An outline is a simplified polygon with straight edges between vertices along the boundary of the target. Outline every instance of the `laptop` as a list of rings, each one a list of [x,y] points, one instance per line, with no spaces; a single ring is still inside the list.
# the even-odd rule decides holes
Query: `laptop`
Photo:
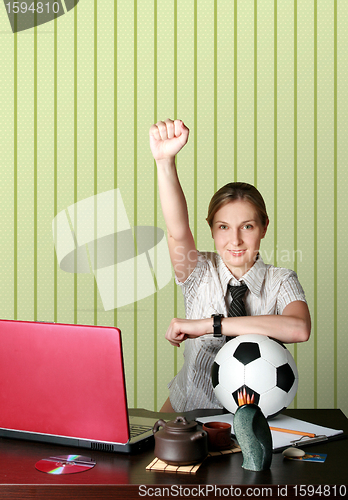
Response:
[[[121,336],[119,328],[100,326],[90,326],[6,320],[0,320],[0,437],[24,439],[104,451],[130,453],[138,451],[154,443],[152,429],[156,419],[136,417],[130,417],[128,413]]]

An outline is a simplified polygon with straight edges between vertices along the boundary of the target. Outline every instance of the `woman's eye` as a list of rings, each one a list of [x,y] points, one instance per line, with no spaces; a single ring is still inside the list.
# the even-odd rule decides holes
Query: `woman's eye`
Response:
[[[225,229],[228,227],[225,225],[220,225],[220,229]]]
[[[247,224],[243,227],[246,229],[251,229],[253,226],[251,224]]]

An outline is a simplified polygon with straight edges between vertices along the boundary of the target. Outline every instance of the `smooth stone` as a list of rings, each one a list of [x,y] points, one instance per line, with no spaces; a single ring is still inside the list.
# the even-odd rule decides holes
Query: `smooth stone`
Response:
[[[302,450],[294,447],[290,447],[283,451],[282,454],[287,457],[301,457],[305,455],[305,451]]]

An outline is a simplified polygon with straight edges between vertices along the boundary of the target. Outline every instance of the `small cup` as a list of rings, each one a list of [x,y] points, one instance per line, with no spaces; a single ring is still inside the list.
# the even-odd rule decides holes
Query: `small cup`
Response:
[[[208,439],[208,446],[209,450],[213,451],[224,450],[230,448],[232,444],[231,437],[231,425],[227,423],[223,422],[208,422],[203,424],[203,430],[207,431]]]

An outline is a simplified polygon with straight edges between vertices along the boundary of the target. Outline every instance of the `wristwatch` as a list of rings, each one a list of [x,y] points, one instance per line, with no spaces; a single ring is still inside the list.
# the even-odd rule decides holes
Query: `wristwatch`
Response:
[[[213,319],[213,325],[214,333],[214,337],[222,337],[221,326],[221,318],[225,317],[224,316],[223,314],[212,314],[211,316]]]

